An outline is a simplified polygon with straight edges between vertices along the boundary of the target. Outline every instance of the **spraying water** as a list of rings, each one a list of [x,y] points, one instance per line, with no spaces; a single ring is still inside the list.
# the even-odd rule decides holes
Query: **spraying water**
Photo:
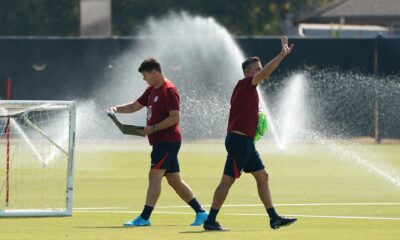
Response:
[[[280,108],[282,113],[278,115],[281,116],[280,121],[282,123],[281,128],[281,140],[280,145],[278,145],[281,150],[284,150],[287,145],[296,135],[303,126],[304,122],[304,112],[305,114],[304,105],[304,98],[303,100],[304,92],[304,75],[300,74],[296,74],[290,79],[287,87],[284,92],[285,98],[284,97]]]
[[[94,98],[78,106],[78,111],[84,114],[83,120],[78,120],[78,129],[81,122],[89,123],[95,120],[96,124],[90,124],[77,133],[82,134],[95,132],[101,136],[120,136],[104,116],[104,109],[116,104],[136,100],[147,86],[136,69],[145,57],[154,56],[160,60],[163,68],[163,73],[175,83],[180,91],[182,116],[181,125],[184,138],[217,138],[225,136],[230,96],[237,80],[243,77],[240,64],[244,59],[243,54],[228,32],[212,18],[195,17],[182,13],[173,14],[161,19],[150,19],[137,35],[140,36],[131,50],[114,59],[107,70],[109,79],[96,93]],[[368,129],[368,114],[372,111],[364,104],[370,104],[364,99],[371,99],[370,94],[376,94],[376,88],[372,87],[375,81],[370,81],[368,77],[355,75],[341,75],[335,70],[328,77],[326,72],[319,71],[307,80],[309,93],[305,99],[305,75],[296,75],[290,80],[280,104],[273,104],[269,106],[279,106],[278,111],[273,111],[266,105],[263,95],[259,89],[260,103],[268,117],[269,128],[279,148],[283,150],[300,134],[315,140],[315,138],[304,133],[309,130],[327,138],[338,136],[344,137],[357,135],[362,129]],[[355,154],[342,154],[343,157],[349,158],[397,185],[398,180],[387,175],[382,169],[372,166],[367,159],[361,159]],[[394,107],[398,106],[398,101],[393,101],[394,89],[398,89],[399,85],[393,85],[391,90],[379,85],[382,96],[391,96],[389,100],[385,98],[381,99],[383,104],[387,102],[395,102]],[[141,113],[127,116],[124,120],[138,124],[144,124],[145,114],[143,110]],[[338,146],[330,148],[332,152],[344,152]],[[305,122],[312,128],[306,130]],[[305,106],[311,110],[306,113]],[[353,109],[362,109],[359,113]],[[326,115],[333,112],[334,116]],[[342,106],[346,111],[340,111]]]
[[[400,186],[400,178],[396,177],[397,174],[390,174],[387,167],[382,163],[379,165],[373,163],[373,159],[380,159],[372,153],[369,153],[365,156],[351,148],[340,143],[336,140],[328,140],[331,139],[344,139],[356,133],[360,127],[365,127],[365,119],[368,119],[364,113],[369,110],[372,118],[373,109],[362,107],[367,105],[370,100],[369,106],[374,106],[374,100],[377,99],[375,89],[380,89],[380,94],[379,99],[382,105],[390,102],[389,108],[399,105],[399,100],[395,92],[400,89],[398,85],[394,82],[383,80],[382,79],[376,87],[377,81],[367,76],[342,73],[343,74],[329,73],[321,80],[311,77],[307,80],[304,75],[295,75],[289,80],[289,84],[284,88],[279,107],[280,110],[277,116],[283,116],[278,121],[282,123],[278,128],[282,136],[280,149],[284,150],[288,144],[297,136],[301,136],[305,141],[311,141],[328,147],[329,151],[338,156],[343,160],[350,160],[365,169],[381,177],[396,186]],[[328,117],[325,112],[330,108],[335,108],[332,112],[338,114],[334,117]],[[341,125],[336,122],[342,118],[348,118]],[[333,74],[335,78],[327,78],[329,74]],[[397,119],[392,114],[390,120]],[[387,112],[386,108],[380,111]],[[361,119],[357,122],[353,119]],[[310,86],[306,85],[306,80]],[[357,144],[354,141],[352,145]]]
[[[20,134],[22,138],[27,144],[31,150],[40,161],[44,164],[46,164],[46,162],[42,156],[33,144],[30,139],[26,134],[15,120],[16,119],[10,118],[11,127],[14,129],[16,129],[19,134]],[[1,114],[5,114],[7,112],[6,109],[2,108],[0,110]]]
[[[268,106],[267,105],[261,90],[260,91],[260,87],[257,87],[258,95],[259,95],[259,99],[262,111],[264,111],[266,114],[267,115],[268,127],[272,134],[275,141],[277,145],[280,150],[283,150],[281,141],[278,134],[277,129],[275,125],[275,122],[270,111]]]
[[[289,78],[287,86],[284,87],[282,96],[277,104],[279,110],[273,114],[265,102],[264,95],[262,91],[258,87],[258,91],[260,98],[261,108],[267,113],[269,129],[279,150],[284,151],[286,147],[292,140],[298,136],[300,129],[304,128],[304,120],[306,115],[304,102],[305,86],[305,78],[304,74],[300,74],[298,73]]]
[[[225,136],[226,132],[230,98],[233,88],[238,80],[242,78],[241,64],[244,58],[242,52],[226,29],[219,24],[212,18],[194,17],[185,13],[171,14],[161,19],[150,19],[137,34],[139,37],[132,48],[113,61],[109,81],[100,89],[96,92],[96,96],[103,96],[96,100],[96,104],[101,107],[101,114],[104,115],[104,110],[110,106],[135,100],[144,92],[146,85],[137,69],[141,62],[150,56],[154,56],[160,61],[164,75],[173,81],[177,87],[181,97],[181,125],[183,137],[192,139],[203,138],[217,138]],[[110,127],[109,120],[103,117],[98,117],[100,110],[93,109],[93,105],[89,101],[83,104],[92,109],[86,110],[85,119],[94,118],[97,123],[103,119],[107,121],[96,130],[91,126],[83,130],[87,132],[101,132],[108,136],[113,136],[117,133],[114,128]],[[122,121],[143,125],[145,121],[145,111],[134,114],[120,115]],[[78,117],[80,111],[78,105]]]
[[[161,19],[150,19],[136,35],[140,37],[135,40],[135,44],[130,50],[115,58],[106,71],[109,78],[105,84],[95,92],[95,98],[79,102],[77,110],[78,121],[77,130],[79,137],[122,137],[110,124],[108,119],[104,118],[104,110],[110,106],[136,100],[145,89],[146,85],[137,69],[143,59],[153,56],[160,60],[164,75],[171,79],[177,87],[181,97],[181,125],[183,137],[188,139],[217,138],[222,138],[226,135],[227,122],[231,93],[238,80],[244,77],[240,66],[244,59],[244,55],[227,30],[212,18],[208,17],[191,16],[185,13],[171,14]],[[145,124],[145,110],[134,114],[120,115],[122,121],[139,125]],[[279,143],[278,136],[261,92],[259,92],[261,107],[266,111],[269,118],[269,129],[274,133],[275,139]]]
[[[308,136],[312,139],[318,144],[327,146],[330,151],[335,154],[341,157],[340,159],[346,159],[350,160],[371,172],[378,175],[382,177],[389,182],[399,187],[400,187],[400,178],[393,175],[384,170],[384,167],[380,167],[373,163],[372,163],[371,159],[375,157],[374,155],[370,153],[368,158],[360,156],[360,154],[354,150],[350,149],[350,148],[340,144],[336,141],[329,140],[320,135],[316,132],[308,131],[304,131],[303,133]]]

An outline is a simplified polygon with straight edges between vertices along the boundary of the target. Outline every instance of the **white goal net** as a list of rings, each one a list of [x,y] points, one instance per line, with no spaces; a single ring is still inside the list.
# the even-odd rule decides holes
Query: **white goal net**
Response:
[[[75,134],[75,118],[76,106],[75,102],[55,101],[0,101],[0,217],[5,216],[67,216],[72,214],[73,179]]]

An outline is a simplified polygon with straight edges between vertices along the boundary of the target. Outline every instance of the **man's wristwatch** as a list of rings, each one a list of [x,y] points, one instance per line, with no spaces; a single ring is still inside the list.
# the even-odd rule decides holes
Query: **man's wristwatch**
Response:
[[[153,132],[156,132],[158,129],[157,125],[155,123],[153,126],[152,124],[152,128]]]

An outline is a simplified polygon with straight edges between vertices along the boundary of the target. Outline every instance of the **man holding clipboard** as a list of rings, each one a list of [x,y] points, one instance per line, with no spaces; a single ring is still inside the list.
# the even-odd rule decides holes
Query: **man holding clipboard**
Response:
[[[127,227],[149,226],[151,224],[149,219],[161,192],[161,182],[164,175],[167,179],[169,184],[184,201],[189,204],[196,213],[196,217],[191,226],[199,226],[203,224],[209,214],[203,209],[190,188],[181,178],[179,164],[177,156],[181,145],[181,133],[179,125],[180,118],[179,95],[177,89],[173,83],[163,75],[160,64],[155,58],[148,58],[143,61],[138,70],[143,75],[143,79],[147,82],[149,86],[142,95],[136,101],[112,107],[107,111],[109,116],[123,133],[142,136],[148,136],[149,143],[153,148],[151,154],[151,168],[149,174],[149,184],[144,208],[141,215],[130,221],[123,224]],[[147,108],[147,126],[141,127],[123,124],[119,122],[114,113],[133,113],[143,108],[145,105]]]
[[[123,134],[131,135],[142,136],[144,137],[145,135],[141,132],[138,130],[142,130],[145,128],[142,126],[137,126],[133,125],[125,124],[119,121],[115,114],[115,107],[107,110],[107,114]]]

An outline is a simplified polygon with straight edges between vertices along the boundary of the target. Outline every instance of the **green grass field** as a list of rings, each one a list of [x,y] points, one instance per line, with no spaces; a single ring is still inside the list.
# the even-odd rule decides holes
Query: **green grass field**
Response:
[[[150,239],[216,239],[220,240],[247,239],[400,239],[400,183],[392,183],[389,177],[400,179],[400,147],[396,144],[371,145],[367,144],[341,144],[333,146],[310,144],[296,145],[283,152],[278,151],[273,144],[261,143],[257,146],[270,175],[270,183],[275,204],[279,213],[290,216],[298,216],[299,220],[295,225],[277,230],[269,229],[268,219],[258,197],[255,183],[250,174],[245,174],[234,185],[218,218],[220,224],[231,229],[227,232],[204,232],[201,227],[189,227],[194,217],[191,209],[187,207],[164,181],[162,193],[152,218],[152,226],[140,228],[122,228],[121,224],[139,214],[144,204],[146,190],[150,148],[146,142],[132,140],[112,142],[78,142],[76,152],[76,165],[74,203],[74,213],[72,217],[8,218],[0,218],[0,240],[23,239],[80,239],[84,240],[105,239]],[[214,190],[218,183],[223,169],[226,153],[221,140],[210,143],[183,143],[179,157],[183,178],[191,187],[200,201],[208,211]]]

